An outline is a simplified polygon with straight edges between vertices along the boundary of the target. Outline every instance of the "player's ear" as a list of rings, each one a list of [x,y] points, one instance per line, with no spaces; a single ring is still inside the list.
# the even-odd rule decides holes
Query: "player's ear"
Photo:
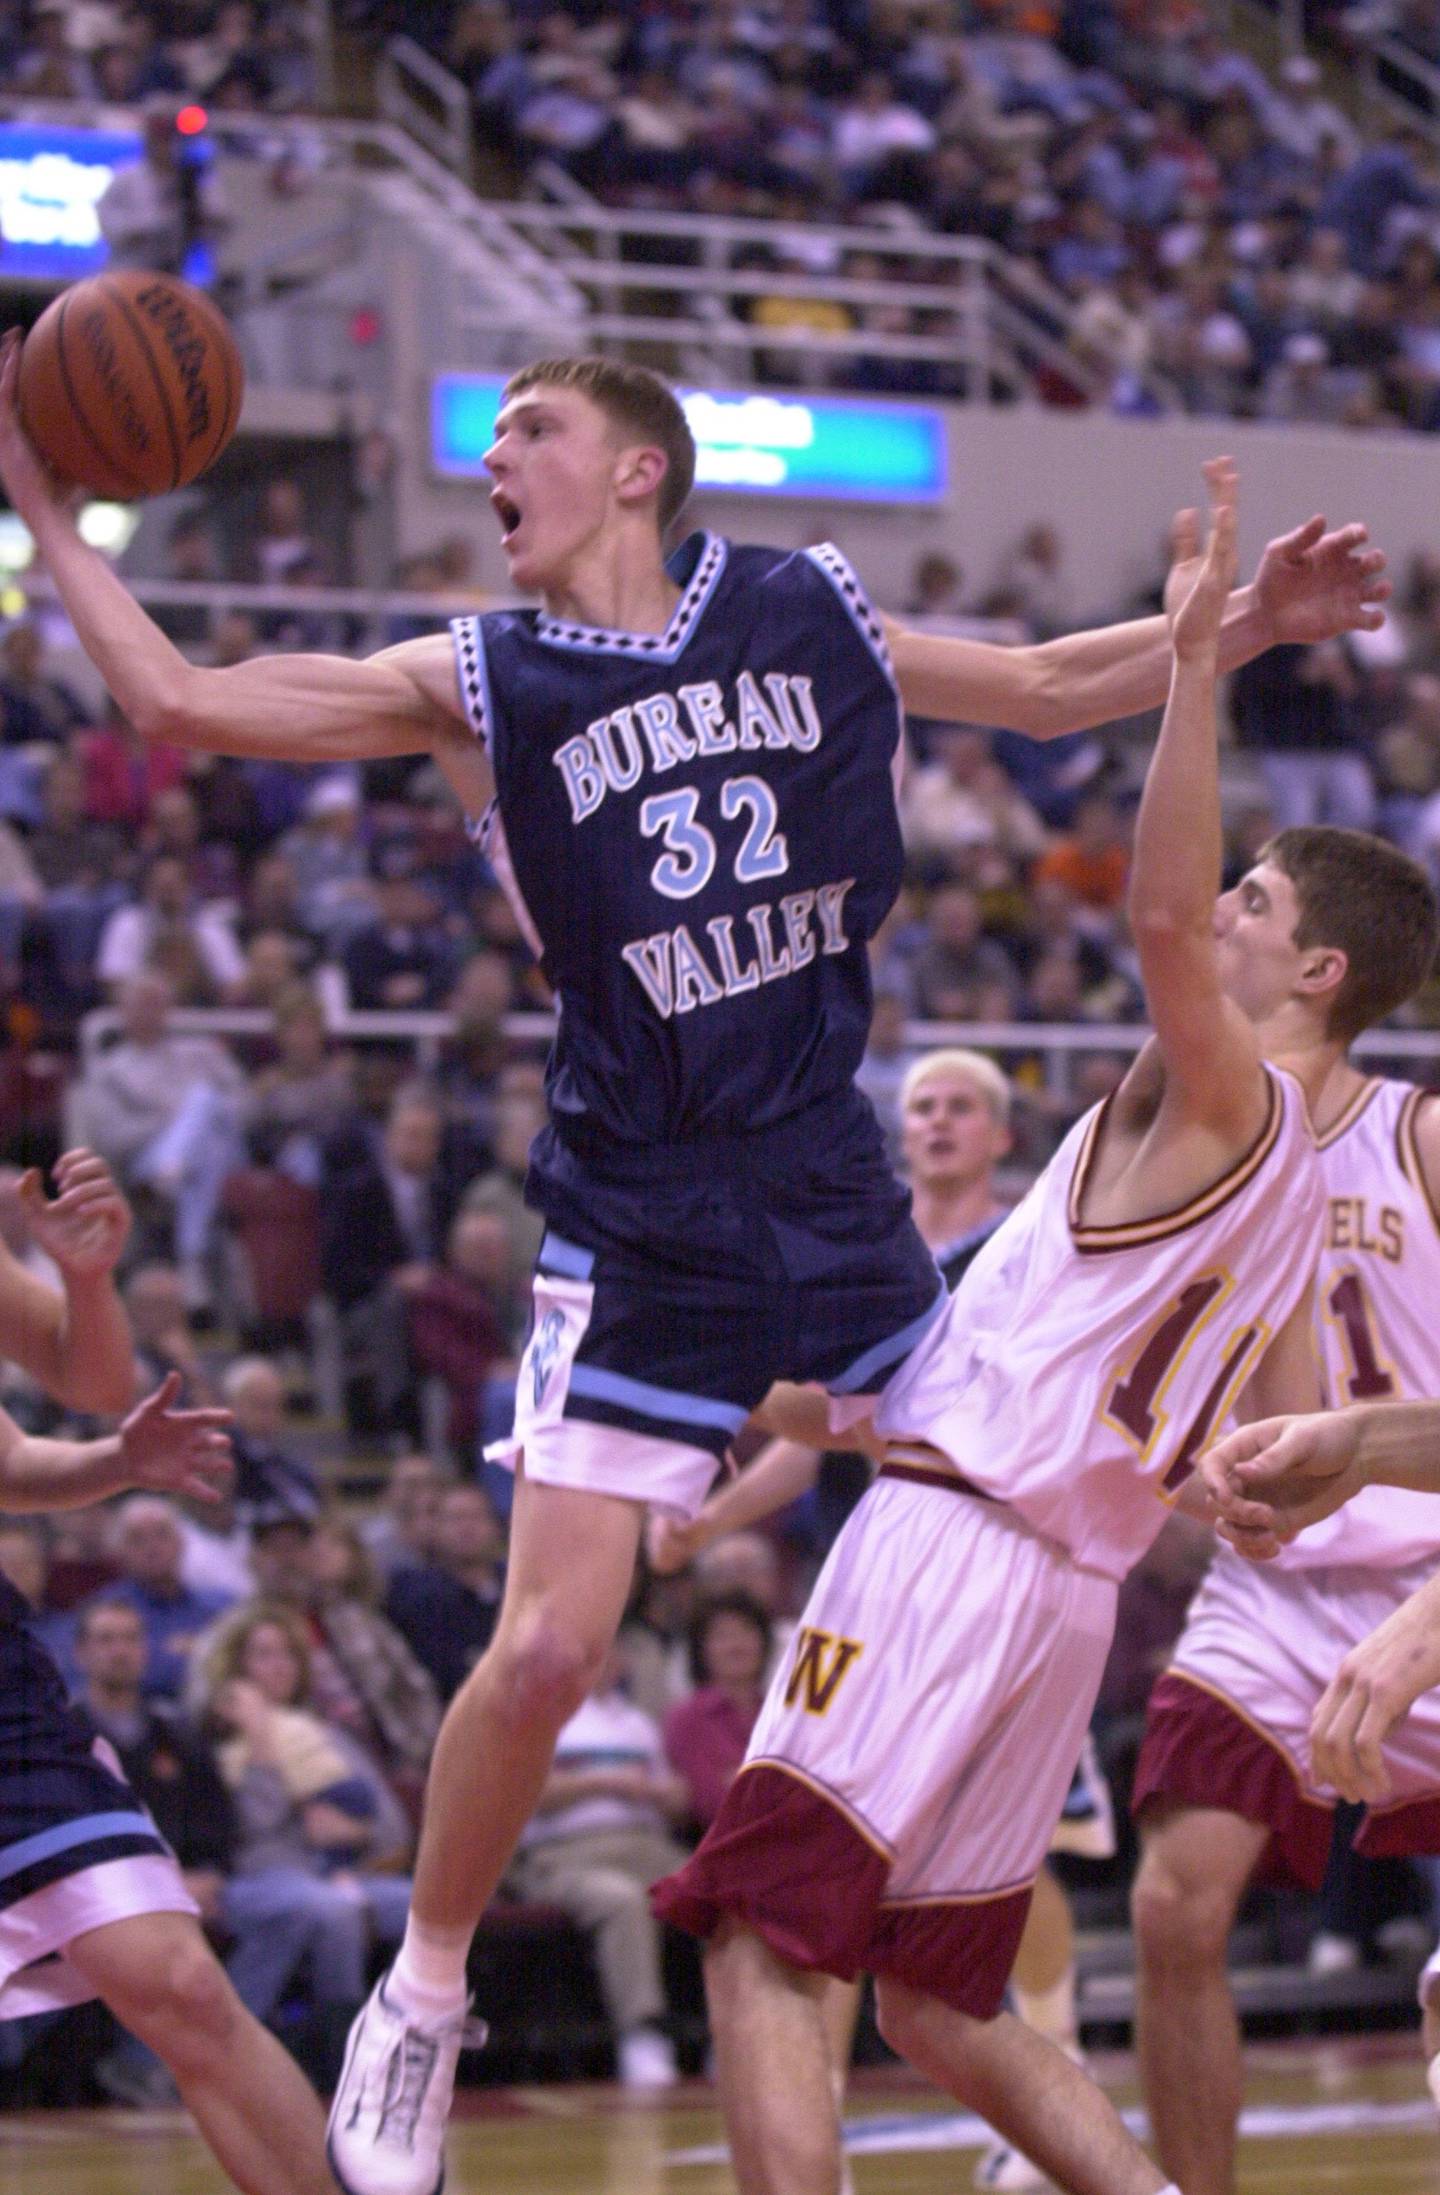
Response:
[[[614,484],[617,497],[625,506],[634,506],[657,496],[668,467],[668,457],[660,447],[649,445],[634,445],[622,450],[617,461]]]
[[[1348,972],[1348,956],[1340,947],[1316,947],[1305,950],[1298,978],[1298,989],[1311,1003],[1335,997]]]

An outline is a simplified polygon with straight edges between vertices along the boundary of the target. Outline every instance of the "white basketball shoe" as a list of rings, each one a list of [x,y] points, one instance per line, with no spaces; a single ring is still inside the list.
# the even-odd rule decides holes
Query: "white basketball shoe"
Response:
[[[469,2017],[467,2008],[436,2020],[408,2013],[386,1998],[384,1975],[353,2023],[329,2118],[327,2153],[333,2174],[346,2195],[440,2195],[445,2179],[444,2139],[461,2047],[479,2047],[486,2037],[484,2023]]]

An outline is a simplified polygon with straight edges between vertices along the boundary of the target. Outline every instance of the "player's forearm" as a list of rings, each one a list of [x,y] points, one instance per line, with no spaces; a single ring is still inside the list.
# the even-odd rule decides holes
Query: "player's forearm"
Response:
[[[174,647],[103,558],[85,544],[65,511],[46,505],[33,516],[37,549],[57,587],[82,646],[119,706],[143,738],[198,751],[308,763],[427,752],[435,740],[435,719],[416,686],[390,667],[328,655],[276,655],[217,670],[192,665]]]
[[[67,1276],[63,1311],[56,1342],[56,1372],[50,1391],[69,1408],[113,1416],[124,1415],[135,1399],[134,1347],[124,1309],[111,1276]]]
[[[804,1387],[788,1382],[777,1382],[753,1414],[754,1423],[765,1431],[787,1441],[821,1449],[830,1443],[829,1398],[818,1388]]]
[[[1357,1427],[1356,1468],[1364,1482],[1440,1494],[1440,1400],[1354,1405],[1348,1413]]]
[[[942,720],[979,721],[1046,739],[1086,729],[1162,705],[1168,692],[1172,657],[1166,619],[1156,616],[1061,637],[1033,647],[1006,649],[909,631],[892,635],[902,696],[910,713]],[[1261,653],[1272,642],[1249,586],[1231,592],[1220,636],[1219,669],[1227,673]]]
[[[784,1438],[771,1441],[748,1467],[705,1502],[692,1527],[696,1551],[726,1534],[745,1529],[785,1507],[811,1489],[818,1480],[821,1452],[817,1447]]]
[[[0,1429],[0,1509],[18,1512],[78,1508],[101,1502],[127,1486],[120,1435],[83,1443],[26,1436],[8,1417]]]
[[[1136,825],[1128,900],[1131,925],[1143,953],[1146,929],[1209,931],[1222,868],[1223,848],[1215,716],[1215,658],[1207,654],[1175,662],[1161,733],[1148,770]]]

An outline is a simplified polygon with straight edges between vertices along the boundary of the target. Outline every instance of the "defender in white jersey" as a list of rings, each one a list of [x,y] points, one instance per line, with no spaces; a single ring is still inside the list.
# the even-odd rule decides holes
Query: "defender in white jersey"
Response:
[[[1137,2047],[1161,2160],[1190,2195],[1226,2195],[1232,2184],[1241,2077],[1239,2039],[1226,1968],[1226,1942],[1246,1886],[1256,1879],[1320,1888],[1329,1854],[1336,1792],[1311,1759],[1311,1720],[1342,1659],[1420,1587],[1440,1562],[1440,1504],[1422,1494],[1375,1486],[1259,1566],[1222,1542],[1151,1702],[1132,1795],[1143,1851],[1133,1897],[1139,1980]],[[1431,1310],[1440,1295],[1440,1104],[1409,1084],[1366,1077],[1342,1063],[1315,1108],[1328,1215],[1316,1289],[1316,1337],[1327,1396],[1338,1404],[1415,1396],[1440,1388],[1440,1355]],[[1440,1694],[1423,1697],[1387,1744],[1388,1791],[1355,1840],[1369,1854],[1440,1851]]]
[[[1113,1100],[1074,1131],[1026,1201],[979,1255],[938,1324],[887,1389],[875,1417],[888,1451],[879,1480],[837,1541],[720,1815],[687,1868],[657,1889],[659,1910],[710,1939],[706,1964],[719,2070],[736,2172],[747,2195],[833,2195],[837,2133],[819,2021],[817,1974],[869,1967],[877,1976],[880,2023],[892,2045],[969,2104],[1061,2184],[1085,2195],[1155,2195],[1162,2180],[1103,2099],[1064,2056],[997,2008],[1029,1896],[1083,1735],[1112,1629],[1117,1581],[1185,1496],[1217,1421],[1246,1387],[1264,1409],[1275,1392],[1319,1393],[1309,1341],[1309,1287],[1324,1208],[1307,1111],[1344,1041],[1299,1043],[1305,1088],[1267,1036],[1297,997],[1315,1039],[1316,999],[1344,985],[1346,952],[1329,942],[1311,950],[1299,939],[1283,873],[1272,880],[1266,916],[1235,920],[1214,898],[1221,856],[1213,697],[1217,609],[1234,536],[1234,475],[1227,463],[1207,468],[1215,515],[1199,575],[1187,559],[1171,578],[1175,662],[1171,696],[1139,813],[1129,907],[1156,1032]],[[800,1438],[806,1397],[771,1413],[777,1428]],[[1399,858],[1366,841],[1379,869]]]

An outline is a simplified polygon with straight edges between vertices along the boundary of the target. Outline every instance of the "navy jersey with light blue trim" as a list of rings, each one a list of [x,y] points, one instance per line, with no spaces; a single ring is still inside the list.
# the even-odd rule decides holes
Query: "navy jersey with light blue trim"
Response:
[[[647,1146],[763,1131],[848,1088],[866,1045],[872,999],[866,945],[896,896],[903,864],[893,779],[901,716],[880,622],[837,550],[777,551],[696,535],[669,567],[683,593],[665,634],[640,636],[582,628],[534,610],[491,613],[454,624],[461,684],[473,729],[488,742],[508,860],[561,1010],[548,1081],[552,1119],[566,1140]]]

